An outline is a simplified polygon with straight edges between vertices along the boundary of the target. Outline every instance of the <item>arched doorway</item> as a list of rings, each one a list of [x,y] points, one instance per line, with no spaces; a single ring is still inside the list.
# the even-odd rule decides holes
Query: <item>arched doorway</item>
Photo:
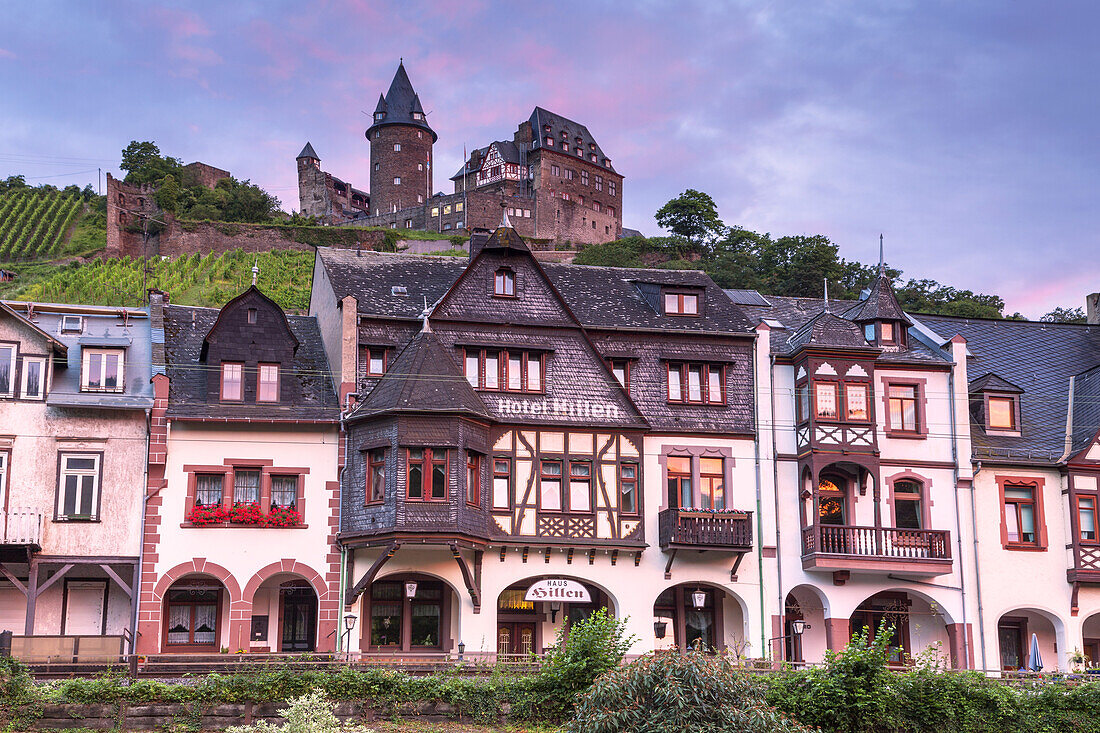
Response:
[[[454,590],[449,584],[434,576],[422,573],[400,573],[375,580],[363,595],[363,615],[361,649],[371,652],[401,652],[418,653],[449,652],[455,647],[452,629],[457,624],[453,616],[457,609]]]
[[[999,618],[997,626],[999,659],[1002,670],[1007,671],[1029,670],[1034,660],[1031,653],[1032,636],[1035,636],[1042,661],[1042,668],[1048,671],[1059,666],[1058,643],[1062,624],[1058,618],[1048,612],[1030,608],[1022,608],[1008,611]]]
[[[851,615],[849,623],[851,637],[864,636],[872,641],[881,634],[889,634],[888,651],[888,662],[898,665],[910,664],[912,658],[931,648],[937,649],[945,658],[954,656],[952,641],[948,629],[953,623],[936,602],[911,592],[898,590],[888,590],[879,592],[863,601]],[[953,660],[957,666],[963,660]]]
[[[590,583],[576,579],[535,577],[515,582],[500,592],[497,602],[496,650],[498,655],[520,655],[539,654],[552,645],[561,633],[565,637],[570,627],[579,621],[588,617],[598,609],[603,608],[613,611],[613,600],[604,590]],[[530,589],[539,582],[548,581],[564,581],[582,587],[587,595],[588,600],[536,600],[528,598]]]
[[[189,652],[207,653],[219,651],[222,645],[228,620],[229,595],[224,585],[217,579],[203,575],[189,575],[174,581],[164,594],[164,608],[163,651],[180,653]]]
[[[315,651],[317,647],[318,613],[319,601],[316,591],[307,580],[293,573],[277,573],[265,579],[255,590],[252,597],[252,611],[250,633],[250,640],[253,650],[267,650],[286,653]]]
[[[1085,665],[1090,668],[1100,667],[1100,613],[1095,613],[1085,618],[1082,627],[1082,643],[1080,648],[1086,659]]]
[[[655,649],[706,650],[731,650],[741,653],[747,648],[744,632],[744,612],[738,599],[720,587],[705,583],[684,583],[664,589],[658,596],[653,605]]]
[[[781,638],[777,640],[772,652],[786,661],[798,663],[821,661],[828,646],[825,599],[818,589],[804,584],[790,590],[785,599]]]

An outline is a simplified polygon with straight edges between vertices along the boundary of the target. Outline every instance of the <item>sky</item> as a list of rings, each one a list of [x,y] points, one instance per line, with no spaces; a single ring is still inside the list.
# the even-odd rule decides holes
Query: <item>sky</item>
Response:
[[[1100,77],[1100,4],[1088,1],[902,0],[739,2],[560,0],[550,3],[383,1],[53,2],[7,3],[0,25],[0,178],[21,172],[34,184],[96,183],[99,169],[117,176],[120,152],[131,140],[155,140],[165,155],[217,165],[274,193],[289,211],[297,208],[295,155],[310,140],[326,170],[366,190],[369,148],[364,132],[379,94],[387,88],[401,57],[437,133],[435,189],[448,191],[465,149],[510,137],[536,104],[586,125],[623,176],[623,225],[658,235],[654,211],[689,187],[711,194],[725,223],[772,234],[825,234],[846,259],[874,263],[881,232],[889,264],[917,277],[1004,297],[1007,310],[1036,318],[1056,306],[1076,307],[1100,287]]]

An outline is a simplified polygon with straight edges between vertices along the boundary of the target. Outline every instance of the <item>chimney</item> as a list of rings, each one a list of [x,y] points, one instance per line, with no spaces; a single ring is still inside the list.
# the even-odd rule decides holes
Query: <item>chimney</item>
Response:
[[[485,229],[475,228],[471,233],[469,241],[469,259],[472,261],[480,252],[490,237],[490,231]]]
[[[1090,294],[1086,296],[1086,323],[1090,325],[1100,325],[1100,292]]]

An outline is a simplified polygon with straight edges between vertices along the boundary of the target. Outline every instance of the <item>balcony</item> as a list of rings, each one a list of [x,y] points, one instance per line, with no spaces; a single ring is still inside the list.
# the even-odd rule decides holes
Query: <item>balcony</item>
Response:
[[[718,512],[670,508],[659,513],[659,539],[661,548],[710,549],[744,552],[752,549],[752,512]]]
[[[890,573],[894,572],[933,576],[951,572],[952,562],[949,530],[927,530],[818,524],[803,529],[803,568],[835,572],[846,571]]]
[[[0,545],[7,547],[17,546],[28,547],[39,551],[43,522],[43,515],[39,510],[28,508],[13,508],[0,513]]]

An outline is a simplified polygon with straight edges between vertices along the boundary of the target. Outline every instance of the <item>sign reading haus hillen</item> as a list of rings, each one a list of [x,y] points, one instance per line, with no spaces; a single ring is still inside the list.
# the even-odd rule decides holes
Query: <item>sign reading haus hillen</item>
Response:
[[[529,587],[525,596],[525,601],[562,601],[580,603],[591,603],[590,594],[584,586],[576,581],[564,579],[545,579],[536,582]]]

